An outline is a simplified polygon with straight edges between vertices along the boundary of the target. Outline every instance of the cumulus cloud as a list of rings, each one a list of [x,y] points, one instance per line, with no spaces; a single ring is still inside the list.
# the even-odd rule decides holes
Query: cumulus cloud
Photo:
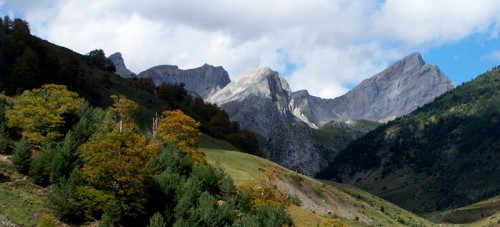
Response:
[[[357,1],[343,0],[326,0],[294,1],[286,0],[266,1],[244,0],[239,1],[225,0],[200,1],[188,0],[179,1],[175,0],[123,1],[115,0],[99,1],[71,0],[30,0],[20,1],[8,0],[6,6],[22,15],[30,22],[34,34],[82,53],[101,47],[108,54],[118,51],[122,52],[128,67],[137,73],[150,67],[161,64],[175,64],[182,68],[192,68],[206,63],[223,66],[234,80],[250,67],[268,66],[280,72],[290,83],[293,90],[308,89],[311,94],[327,97],[335,97],[347,91],[347,85],[356,84],[383,69],[392,62],[413,51],[424,51],[448,42],[454,42],[475,33],[484,33],[490,36],[497,36],[500,29],[500,5],[494,0],[388,0],[384,1],[362,0]]]

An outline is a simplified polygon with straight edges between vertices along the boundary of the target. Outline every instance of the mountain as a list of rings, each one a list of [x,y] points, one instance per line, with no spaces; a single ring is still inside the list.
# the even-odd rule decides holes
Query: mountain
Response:
[[[386,70],[366,80],[345,95],[335,99],[324,99],[313,96],[304,90],[295,92],[291,91],[286,80],[267,67],[251,69],[206,100],[217,104],[229,114],[231,120],[240,122],[241,126],[257,133],[260,137],[262,148],[270,159],[280,164],[311,176],[326,167],[327,163],[333,159],[338,151],[346,147],[348,143],[377,126],[373,125],[363,130],[354,126],[357,121],[362,119],[376,121],[403,115],[432,100],[437,96],[453,88],[453,83],[435,66],[425,64],[420,55],[415,53],[397,62]],[[338,124],[344,121],[351,124]]]
[[[108,59],[110,59],[112,61],[116,68],[116,74],[124,78],[129,78],[133,76],[131,75],[136,75],[126,67],[124,60],[120,51],[109,56]]]
[[[202,66],[197,68],[184,70],[180,69],[176,66],[170,65],[162,65],[153,67],[138,74],[138,76],[144,78],[151,77],[153,80],[157,87],[163,83],[176,84],[184,83],[187,91],[195,93],[204,99],[209,97],[227,85],[230,81],[227,71],[220,67],[215,67],[211,65],[205,64]]]
[[[319,127],[333,120],[338,121],[343,121],[363,119],[374,121],[384,121],[408,114],[420,106],[433,101],[434,98],[455,87],[452,81],[445,75],[441,72],[437,66],[426,64],[419,53],[413,53],[403,59],[398,61],[388,68],[370,78],[363,81],[353,89],[344,95],[334,99],[323,99],[309,95],[306,91],[301,91],[293,93],[291,107],[294,114],[313,127]]]
[[[420,213],[462,206],[496,195],[500,192],[500,115],[500,67],[471,80],[406,116],[395,120],[374,130],[352,143],[336,157],[329,167],[318,174],[321,178],[334,179],[357,186],[406,208]]]
[[[262,147],[267,154],[268,158],[292,169],[311,175],[320,170],[320,166],[321,158],[317,152],[312,152],[314,149],[313,130],[291,113],[288,106],[290,101],[290,89],[288,83],[274,71],[267,67],[255,68],[249,70],[240,76],[238,80],[234,81],[206,100],[217,104],[229,114],[231,121],[238,121],[242,127],[250,130],[259,135]]]

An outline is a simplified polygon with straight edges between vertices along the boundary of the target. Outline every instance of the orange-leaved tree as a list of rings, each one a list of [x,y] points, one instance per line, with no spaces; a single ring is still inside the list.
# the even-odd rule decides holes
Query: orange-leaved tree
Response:
[[[94,207],[86,207],[91,213],[100,213],[103,206],[106,201],[99,201],[103,198],[114,198],[119,201],[122,209],[127,216],[134,216],[144,212],[144,206],[147,201],[147,194],[148,186],[146,181],[147,177],[146,165],[150,157],[157,155],[157,150],[148,145],[147,141],[145,136],[137,133],[137,125],[134,121],[134,116],[137,112],[138,108],[137,104],[129,100],[122,96],[112,96],[114,103],[107,111],[107,117],[102,129],[91,137],[88,142],[82,145],[79,149],[80,157],[83,163],[81,170],[81,175],[87,186],[79,188],[78,192],[82,194],[86,201],[82,201],[84,205],[89,204]],[[94,197],[88,195],[108,195]]]
[[[179,147],[180,150],[190,155],[198,161],[202,161],[203,157],[200,152],[197,152],[197,148],[199,140],[202,135],[198,128],[200,127],[200,123],[194,119],[185,114],[179,110],[174,110],[172,111],[164,111],[162,114],[162,118],[158,125],[158,135],[165,140],[170,140]]]

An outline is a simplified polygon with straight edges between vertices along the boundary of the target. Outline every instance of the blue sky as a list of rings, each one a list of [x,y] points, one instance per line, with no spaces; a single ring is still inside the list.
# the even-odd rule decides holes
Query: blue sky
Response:
[[[468,81],[500,64],[500,52],[494,52],[500,49],[500,40],[497,38],[491,38],[480,35],[472,35],[457,42],[448,43],[436,48],[430,49],[424,56],[426,62],[438,65],[442,71],[446,73],[457,85]]]
[[[421,52],[426,63],[435,64],[457,84],[471,80],[476,76],[500,64],[500,5],[497,0],[387,0],[383,1],[363,0],[315,0],[305,1],[283,0],[268,1],[256,0],[217,0],[207,1],[185,0],[156,0],[134,1],[109,0],[101,1],[72,0],[0,0],[0,14],[23,18],[29,21],[33,34],[84,54],[99,47],[109,54],[121,52],[129,68],[137,73],[159,64],[172,64],[184,68],[198,67],[205,63],[224,66],[233,80],[249,68],[259,66],[268,66],[277,71],[289,81],[292,90],[307,89],[311,94],[327,98],[335,97],[344,93],[363,80],[384,69],[394,62],[413,52]]]

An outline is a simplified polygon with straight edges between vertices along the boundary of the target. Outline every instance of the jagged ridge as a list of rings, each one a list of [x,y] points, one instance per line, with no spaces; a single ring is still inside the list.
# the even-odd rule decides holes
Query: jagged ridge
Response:
[[[180,69],[176,66],[170,65],[162,65],[153,67],[138,74],[138,76],[144,78],[151,77],[157,86],[161,85],[162,83],[177,84],[184,83],[186,90],[195,93],[204,99],[206,99],[227,85],[230,81],[228,73],[221,66],[215,67],[211,65],[205,64],[202,66],[197,68],[184,70]]]
[[[323,99],[309,95],[307,91],[291,92],[286,80],[267,67],[251,69],[240,76],[238,80],[231,83],[206,100],[216,103],[229,114],[231,120],[240,122],[243,127],[251,130],[260,135],[263,147],[270,159],[292,169],[298,170],[306,174],[311,175],[322,169],[334,157],[330,153],[337,151],[345,146],[346,142],[332,144],[345,144],[341,147],[330,147],[320,146],[314,138],[313,128],[318,128],[332,121],[339,121],[343,122],[360,119],[375,120],[381,120],[406,114],[431,101],[436,97],[454,87],[453,83],[435,66],[426,64],[418,53],[414,53],[396,63],[382,72],[364,81],[350,92],[336,99]]]

